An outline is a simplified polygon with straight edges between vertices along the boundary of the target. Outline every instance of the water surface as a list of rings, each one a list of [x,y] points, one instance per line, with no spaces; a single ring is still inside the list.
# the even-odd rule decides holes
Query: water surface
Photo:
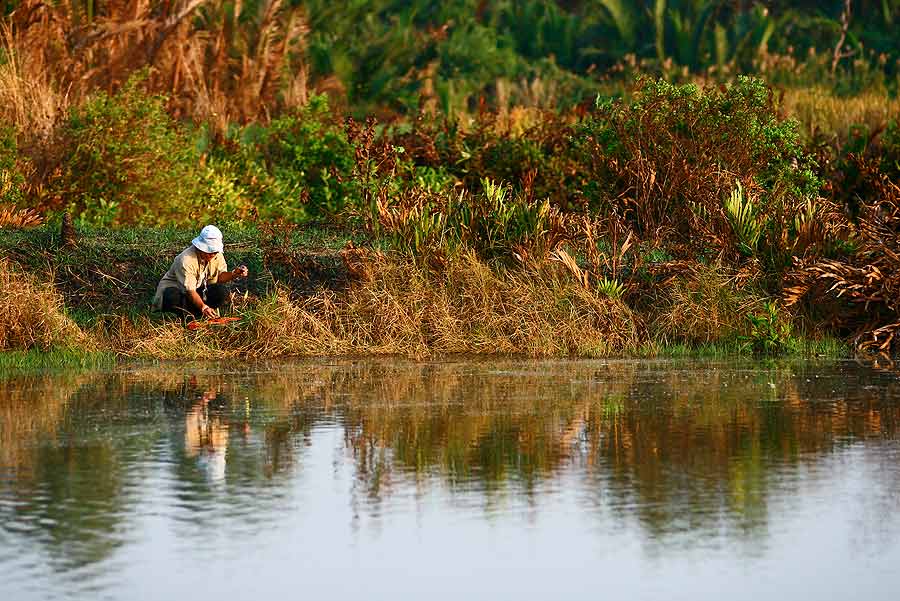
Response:
[[[744,363],[597,361],[462,361],[415,363],[398,359],[244,365],[171,365],[92,373],[50,374],[0,381],[0,599],[260,599],[270,597],[321,599],[897,599],[900,589],[900,386],[897,377],[849,362]]]

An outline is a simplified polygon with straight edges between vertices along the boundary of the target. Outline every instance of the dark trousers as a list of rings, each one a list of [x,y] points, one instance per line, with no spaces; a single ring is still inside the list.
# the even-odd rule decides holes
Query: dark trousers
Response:
[[[168,287],[163,290],[162,301],[162,312],[173,313],[186,317],[190,315],[198,319],[202,317],[202,312],[188,298],[186,293],[175,287]],[[209,307],[217,309],[224,305],[228,296],[226,287],[222,284],[208,284],[195,290]]]

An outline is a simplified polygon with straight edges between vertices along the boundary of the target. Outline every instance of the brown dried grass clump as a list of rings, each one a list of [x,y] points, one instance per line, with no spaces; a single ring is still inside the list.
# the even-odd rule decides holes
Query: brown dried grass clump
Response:
[[[76,347],[81,350],[93,350],[93,343],[76,324],[65,314],[61,295],[48,284],[39,284],[27,275],[14,268],[8,260],[0,259],[0,350],[27,350],[32,349],[49,350],[53,347]]]
[[[335,316],[341,332],[348,334],[353,346],[358,350],[380,349],[384,352],[449,353],[495,353],[533,356],[602,355],[623,351],[636,346],[638,326],[630,310],[619,300],[604,297],[586,289],[555,265],[547,263],[527,269],[496,271],[480,260],[470,251],[453,258],[444,270],[437,272],[418,268],[404,260],[381,259],[374,262],[371,281],[349,290],[345,305],[339,306]]]
[[[0,48],[5,60],[0,63],[0,121],[10,124],[15,124],[17,131],[25,134],[30,142],[37,144],[48,142],[51,138],[55,128],[60,120],[66,116],[69,104],[67,91],[54,85],[52,73],[45,61],[44,56],[25,47],[17,40],[13,29],[5,24],[0,24]]]
[[[221,130],[229,123],[268,119],[270,111],[300,106],[306,102],[307,69],[302,61],[307,27],[300,8],[288,6],[283,0],[264,0],[259,3],[231,3],[220,0],[175,0],[163,3],[116,0],[104,3],[91,18],[86,18],[78,2],[65,1],[50,4],[37,0],[23,0],[12,13],[3,32],[4,51],[11,59],[0,70],[0,115],[17,124],[19,131],[51,131],[70,102],[76,104],[98,89],[112,93],[139,71],[147,68],[147,92],[166,94],[170,99],[170,108],[176,115],[207,121]]]
[[[900,328],[900,188],[874,166],[858,160],[857,167],[864,172],[871,188],[867,197],[861,204],[858,218],[852,222],[848,217],[831,226],[836,239],[853,248],[852,252],[840,257],[812,257],[795,260],[795,269],[785,277],[784,299],[787,306],[805,306],[808,312],[825,325],[840,332],[852,335],[860,348],[880,352],[888,352],[898,347]]]
[[[766,296],[752,284],[752,274],[718,266],[695,263],[687,265],[682,273],[672,276],[660,286],[659,305],[651,324],[655,339],[662,344],[683,343],[692,345],[713,343],[730,340],[746,333],[748,325],[747,315],[755,312],[763,306]]]
[[[282,288],[249,309],[243,324],[191,333],[179,324],[133,323],[122,321],[111,344],[121,354],[162,358],[263,357],[352,354],[394,354],[420,357],[437,354],[461,353],[539,356],[603,356],[637,348],[640,324],[623,302],[592,293],[552,264],[530,270],[496,271],[468,252],[456,257],[440,272],[424,269],[410,260],[373,254],[368,257],[368,277],[342,292],[321,291],[307,298],[293,298]]]
[[[0,205],[0,228],[22,228],[35,227],[43,223],[43,218],[40,213],[33,209],[29,208],[20,209],[13,205],[9,206],[4,206]],[[2,192],[2,186],[0,186],[0,192]]]

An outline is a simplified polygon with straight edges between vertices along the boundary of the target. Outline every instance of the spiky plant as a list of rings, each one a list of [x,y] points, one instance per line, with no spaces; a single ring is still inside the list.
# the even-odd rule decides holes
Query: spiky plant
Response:
[[[596,287],[599,294],[612,299],[618,299],[622,297],[626,289],[625,285],[616,279],[603,276],[598,279]]]
[[[34,227],[40,225],[43,221],[43,217],[35,210],[28,208],[19,208],[13,205],[7,206],[0,206],[0,228],[21,228]],[[2,196],[3,186],[3,173],[0,173],[0,196]]]
[[[736,182],[735,187],[724,202],[724,210],[736,239],[738,248],[743,253],[749,256],[754,254],[757,250],[766,225],[766,218],[760,214],[754,202],[746,192],[740,182]]]

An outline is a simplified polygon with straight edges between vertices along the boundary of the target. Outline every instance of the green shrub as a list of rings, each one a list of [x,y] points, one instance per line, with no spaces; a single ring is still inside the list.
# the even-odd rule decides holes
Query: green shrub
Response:
[[[427,256],[435,252],[445,254],[461,247],[473,249],[481,258],[505,261],[515,260],[525,262],[535,257],[543,258],[567,239],[564,218],[547,200],[533,202],[520,194],[513,194],[509,186],[484,179],[481,192],[475,193],[462,192],[437,194],[411,189],[402,194],[381,199],[376,205],[370,220],[374,230],[383,235],[391,247],[415,256]]]
[[[241,174],[241,183],[254,198],[261,216],[299,222],[312,218],[328,217],[359,201],[358,184],[350,178],[354,164],[354,149],[341,125],[330,121],[330,111],[325,96],[316,96],[299,112],[274,119],[267,127],[256,124],[233,130],[227,143],[214,151],[234,162],[235,171]]]
[[[770,355],[783,353],[792,350],[796,345],[796,340],[792,335],[793,331],[790,320],[782,314],[775,302],[768,301],[763,304],[762,313],[748,313],[746,317],[750,324],[749,335],[739,337],[739,341],[744,348],[755,353]]]
[[[148,95],[141,89],[142,76],[135,76],[115,95],[98,93],[73,110],[60,135],[66,146],[58,172],[48,183],[49,196],[60,199],[51,208],[70,210],[83,224],[114,226],[128,224],[151,225],[195,225],[200,222],[237,220],[247,216],[252,208],[251,200],[239,181],[235,166],[227,160],[210,159],[202,153],[193,133],[167,114],[163,97]]]
[[[576,131],[572,152],[586,158],[578,188],[586,195],[585,202],[597,210],[613,210],[630,216],[641,231],[651,232],[664,225],[681,234],[683,238],[696,240],[698,234],[715,237],[731,230],[721,203],[739,181],[753,191],[762,213],[792,214],[789,208],[819,194],[820,183],[814,172],[815,164],[803,150],[795,121],[781,119],[773,91],[763,82],[742,76],[731,86],[701,88],[694,84],[674,85],[661,80],[646,80],[631,100],[599,101],[593,114]]]
[[[104,93],[97,94],[74,110],[62,131],[67,148],[58,176],[49,181],[52,191],[62,199],[65,207],[86,222],[105,225],[165,223],[184,223],[209,211],[202,201],[200,155],[185,132],[165,111],[163,98],[145,94],[140,88],[140,78],[133,78],[116,94],[111,96]]]

